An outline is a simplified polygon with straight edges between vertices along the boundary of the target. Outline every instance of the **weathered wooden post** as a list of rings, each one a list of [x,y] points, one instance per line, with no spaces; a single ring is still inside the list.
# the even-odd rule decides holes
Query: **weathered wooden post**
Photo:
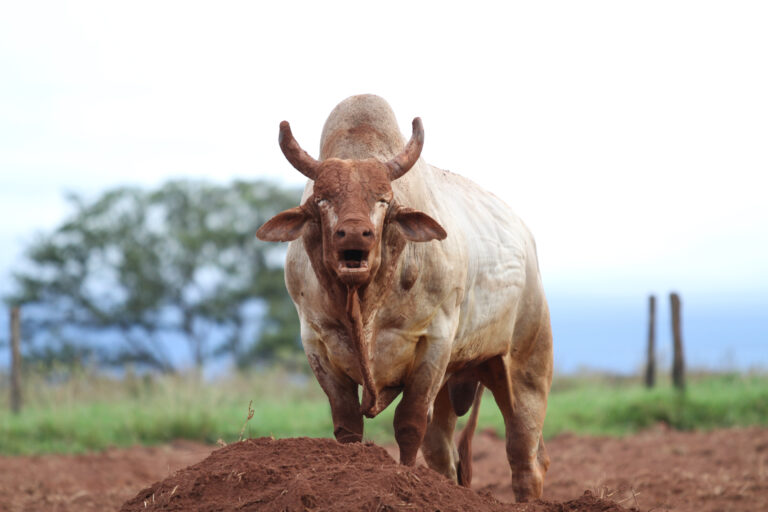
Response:
[[[649,295],[649,313],[648,334],[647,355],[647,359],[645,371],[645,384],[647,388],[653,388],[655,384],[655,375],[656,371],[655,364],[655,305],[656,301],[654,295]]]
[[[671,316],[673,341],[673,358],[672,377],[673,385],[682,391],[685,387],[684,361],[682,335],[681,328],[681,302],[678,293],[670,293]]]
[[[11,366],[10,403],[12,412],[16,413],[20,412],[22,405],[21,382],[21,366],[20,343],[20,311],[18,307],[12,307],[10,314]]]

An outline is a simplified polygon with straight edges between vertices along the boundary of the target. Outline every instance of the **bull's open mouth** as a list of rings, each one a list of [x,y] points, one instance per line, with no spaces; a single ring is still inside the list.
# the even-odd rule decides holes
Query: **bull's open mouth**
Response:
[[[361,250],[345,250],[339,252],[339,270],[342,272],[363,272],[368,270],[368,252]]]

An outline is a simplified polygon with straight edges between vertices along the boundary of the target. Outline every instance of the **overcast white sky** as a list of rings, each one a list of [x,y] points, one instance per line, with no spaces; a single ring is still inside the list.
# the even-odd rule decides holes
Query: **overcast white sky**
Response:
[[[8,271],[35,230],[53,229],[67,211],[62,192],[69,190],[95,195],[107,187],[126,184],[153,186],[175,177],[204,178],[221,182],[236,178],[270,177],[299,185],[304,179],[283,160],[277,144],[278,123],[287,118],[299,142],[315,156],[324,119],[337,102],[354,93],[376,93],[390,101],[406,134],[413,116],[422,116],[427,136],[423,156],[431,163],[465,175],[501,195],[526,221],[536,235],[545,284],[574,293],[662,293],[671,288],[728,294],[748,291],[768,298],[768,207],[765,199],[768,162],[768,5],[764,2],[576,1],[574,2],[281,2],[2,2],[0,9],[0,290],[7,291]]]

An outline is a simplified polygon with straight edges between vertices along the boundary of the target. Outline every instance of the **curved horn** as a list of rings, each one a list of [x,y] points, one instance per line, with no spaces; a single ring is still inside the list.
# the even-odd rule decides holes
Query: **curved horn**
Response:
[[[418,159],[422,150],[424,141],[424,132],[421,119],[417,116],[412,123],[412,137],[400,153],[386,164],[389,169],[389,177],[390,181],[398,179],[411,169]]]
[[[320,164],[318,161],[313,158],[299,146],[292,134],[289,123],[283,120],[280,124],[279,144],[283,153],[292,166],[310,179],[315,180],[317,175],[317,170]]]

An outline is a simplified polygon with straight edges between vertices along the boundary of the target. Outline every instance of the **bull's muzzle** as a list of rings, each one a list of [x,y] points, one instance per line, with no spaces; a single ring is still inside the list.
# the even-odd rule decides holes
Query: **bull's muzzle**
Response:
[[[337,273],[344,281],[357,282],[368,277],[370,270],[370,257],[375,241],[374,228],[370,223],[355,220],[339,223],[334,233],[334,245],[336,250],[337,264]]]

